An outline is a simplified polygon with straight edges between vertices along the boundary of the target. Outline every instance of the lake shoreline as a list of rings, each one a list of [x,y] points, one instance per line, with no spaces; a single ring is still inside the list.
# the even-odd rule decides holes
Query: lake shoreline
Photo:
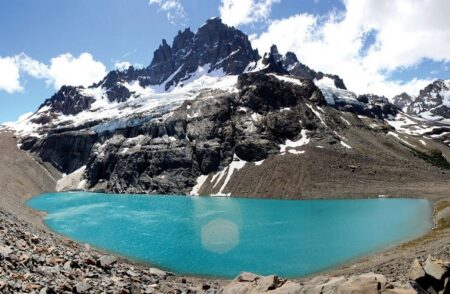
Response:
[[[346,201],[338,200],[266,200],[239,198],[186,197],[182,195],[156,195],[148,196],[76,192],[68,193],[61,192],[41,195],[26,202],[30,207],[48,212],[49,217],[46,223],[50,229],[79,242],[86,242],[103,250],[135,260],[143,260],[144,264],[162,267],[173,272],[196,277],[221,278],[234,278],[243,269],[257,273],[276,274],[294,279],[302,278],[312,273],[334,268],[356,260],[361,257],[381,252],[385,249],[423,235],[432,227],[430,202],[426,200],[410,199],[351,199]],[[217,236],[203,239],[203,230],[224,219],[227,229],[232,229],[237,233],[225,239]],[[261,236],[273,236],[278,241],[268,243],[263,250],[275,253],[277,262],[265,254],[259,255]],[[216,253],[225,254],[223,264],[219,266],[216,262]],[[290,265],[280,265],[291,260],[302,260],[302,266]],[[184,231],[182,240],[177,241],[179,229],[169,228],[193,228]],[[371,237],[385,228],[389,229],[381,238]],[[329,245],[325,241],[330,236],[342,236]],[[129,240],[129,242],[112,243],[108,240]],[[90,233],[101,229],[101,236]],[[186,249],[190,254],[176,255]],[[316,255],[318,251],[327,252],[326,257],[322,254]],[[167,248],[161,253],[155,248]],[[239,252],[248,252],[249,253],[241,257]],[[172,247],[172,240],[180,245]],[[285,244],[285,248],[280,251],[280,244]],[[311,226],[316,227],[318,231],[310,230]],[[139,244],[148,244],[145,249]],[[97,226],[90,226],[92,220]],[[214,244],[220,241],[220,247]],[[273,268],[266,266],[273,263]],[[166,250],[173,253],[167,255]]]
[[[6,210],[8,215],[19,218],[24,224],[24,228],[29,226],[29,231],[38,231],[43,237],[47,236],[64,247],[68,243],[73,244],[74,242],[53,233],[43,224],[42,215],[26,207],[25,201],[40,193],[53,191],[59,175],[50,169],[45,169],[25,152],[17,148],[17,143],[12,133],[0,132],[0,147],[6,155],[0,158],[0,170],[9,173],[1,175],[0,196],[0,210]],[[433,230],[423,238],[410,242],[412,244],[403,244],[374,255],[364,257],[339,268],[316,274],[310,277],[295,280],[301,282],[319,276],[338,276],[343,275],[347,276],[369,272],[376,272],[386,275],[389,279],[397,281],[407,281],[407,274],[412,261],[417,258],[423,262],[429,254],[449,261],[450,257],[449,245],[450,241],[450,229],[444,228]],[[433,204],[436,213],[435,224],[449,218],[448,206],[441,211],[437,211],[443,201],[450,203],[450,199],[441,196],[428,199]],[[194,284],[201,285],[206,282],[217,283],[218,288],[228,280],[218,280],[192,278]],[[131,267],[142,267],[128,260],[120,260]],[[35,180],[25,183],[15,183],[16,177],[23,182],[30,178]],[[191,280],[191,277],[177,277],[177,283],[181,283],[183,279]],[[84,246],[80,244],[76,247],[83,248]],[[35,181],[38,176],[40,181]]]

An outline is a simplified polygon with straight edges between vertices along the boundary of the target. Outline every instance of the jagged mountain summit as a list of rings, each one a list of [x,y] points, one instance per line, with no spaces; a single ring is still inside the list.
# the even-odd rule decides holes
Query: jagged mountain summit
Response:
[[[450,167],[446,157],[450,155],[448,147],[422,134],[436,130],[435,125],[405,114],[384,97],[373,95],[358,95],[346,89],[344,82],[339,76],[314,71],[299,61],[294,53],[280,54],[275,45],[262,58],[252,47],[246,34],[222,23],[219,18],[209,19],[195,34],[188,29],[179,32],[170,45],[164,40],[155,52],[151,64],[145,68],[111,72],[101,81],[87,88],[65,86],[41,105],[37,112],[24,120],[10,126],[20,137],[20,146],[41,161],[50,164],[65,175],[58,184],[58,189],[78,189],[122,193],[144,193],[187,194],[295,197],[321,197],[330,191],[343,197],[358,192],[361,196],[380,192],[379,182],[383,182],[383,189],[401,194],[421,182],[439,184],[447,182],[448,176],[442,169]],[[351,190],[341,183],[353,182]]]
[[[409,105],[414,101],[413,97],[408,94],[404,92],[392,98],[392,103],[398,108],[405,112],[406,112]]]
[[[424,88],[414,100],[407,108],[407,112],[411,114],[415,114],[430,120],[447,120],[448,118],[450,124],[450,80],[436,80],[436,81]]]
[[[417,96],[411,96],[405,93],[395,96],[392,100],[393,104],[410,116],[409,118],[401,119],[404,129],[408,132],[416,133],[417,129],[423,129],[419,132],[424,135],[440,141],[450,146],[450,80],[436,80],[421,90]]]

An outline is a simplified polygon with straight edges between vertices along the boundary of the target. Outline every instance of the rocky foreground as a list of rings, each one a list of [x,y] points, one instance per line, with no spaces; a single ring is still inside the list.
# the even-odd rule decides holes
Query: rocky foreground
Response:
[[[0,210],[0,293],[7,293],[141,293],[289,293],[450,293],[450,263],[428,257],[424,263],[414,259],[408,275],[409,281],[403,283],[388,280],[383,274],[369,273],[359,275],[331,277],[319,276],[310,280],[301,282],[286,280],[276,276],[260,276],[250,273],[242,273],[231,282],[218,280],[204,280],[197,278],[176,277],[172,273],[127,262],[116,257],[102,253],[86,245],[82,245],[37,228],[5,211]]]
[[[220,282],[204,282],[198,279],[190,279],[174,277],[171,273],[154,268],[150,268],[131,264],[110,255],[103,254],[94,249],[60,237],[41,229],[37,229],[7,212],[0,210],[0,293],[141,293],[218,293],[220,286]]]

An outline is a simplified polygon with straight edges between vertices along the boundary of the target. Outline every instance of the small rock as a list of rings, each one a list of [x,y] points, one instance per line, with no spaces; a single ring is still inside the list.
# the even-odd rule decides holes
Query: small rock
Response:
[[[274,275],[270,275],[270,276],[261,277],[261,278],[257,280],[257,290],[265,292],[271,290],[273,290],[277,288],[279,283],[279,279],[278,277]]]
[[[107,267],[117,262],[117,258],[114,256],[102,256],[98,261],[98,266],[103,267]]]
[[[431,256],[428,256],[428,257],[425,263],[424,270],[428,275],[434,278],[439,281],[443,278],[446,273],[447,269],[444,262],[439,260],[433,260]]]
[[[237,281],[242,282],[253,282],[259,279],[261,277],[257,275],[252,273],[246,272],[242,272],[236,279]]]
[[[91,285],[85,282],[81,282],[77,284],[76,284],[73,290],[76,293],[84,293],[91,289],[92,287]]]
[[[141,288],[139,284],[134,283],[134,284],[131,285],[130,289],[130,293],[133,294],[141,294]]]
[[[19,241],[18,239],[15,243],[16,246],[21,249],[25,249],[27,247],[27,243],[24,240],[20,239]]]
[[[0,246],[0,255],[4,256],[5,257],[6,257],[14,251],[9,247],[6,247]]]
[[[357,276],[353,276],[339,286],[337,290],[337,294],[347,294],[358,293],[377,294],[381,292],[379,291],[384,291],[386,286],[387,282],[386,278],[382,275],[377,274],[373,273],[367,273],[369,274],[364,274]]]
[[[279,288],[275,290],[269,292],[269,293],[274,294],[294,294],[303,293],[302,291],[301,293],[302,287],[300,284],[290,281],[288,281],[285,283]],[[319,293],[323,293],[321,292],[316,292]]]
[[[66,261],[68,262],[65,262],[63,268],[65,269],[63,270],[70,271],[72,270],[71,261]]]
[[[411,280],[416,281],[424,277],[425,277],[426,274],[423,268],[420,263],[416,258],[412,263],[408,276]]]
[[[138,274],[131,270],[128,270],[127,272],[126,270],[126,274],[131,277],[133,278],[138,276]]]
[[[159,276],[157,277],[164,278],[168,276],[168,273],[165,271],[155,268],[150,268],[149,271],[150,275]]]

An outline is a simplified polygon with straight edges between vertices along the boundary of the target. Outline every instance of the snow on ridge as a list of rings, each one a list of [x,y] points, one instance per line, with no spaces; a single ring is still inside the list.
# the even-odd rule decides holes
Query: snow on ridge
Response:
[[[396,138],[397,139],[410,147],[414,148],[414,149],[417,147],[407,141],[400,137],[399,134],[395,133],[391,131],[386,135],[390,135]]]
[[[406,134],[411,135],[422,135],[433,130],[439,126],[432,126],[428,123],[426,119],[419,117],[414,117],[404,113],[398,113],[394,118],[392,115],[389,119],[385,120],[390,126],[394,127],[397,132]]]
[[[314,114],[321,122],[325,127],[328,127],[320,112],[313,108],[314,107],[309,104],[306,104],[307,107],[310,108],[310,109]]]
[[[328,77],[324,77],[319,80],[314,80],[315,85],[320,89],[326,100],[328,105],[335,105],[336,103],[341,101],[345,103],[354,104],[362,104],[357,99],[356,94],[350,91],[338,88],[335,85],[334,80]]]
[[[282,155],[286,154],[286,152],[294,154],[302,154],[305,152],[303,151],[298,151],[294,149],[300,147],[307,145],[308,143],[309,145],[310,140],[311,139],[307,137],[307,130],[303,129],[301,132],[301,139],[297,141],[292,141],[288,139],[286,140],[284,144],[279,145],[280,149],[280,154]]]
[[[132,116],[140,115],[143,116],[154,113],[158,108],[165,109],[162,113],[169,113],[181,105],[184,101],[195,99],[201,91],[209,89],[218,89],[229,92],[233,92],[237,91],[236,87],[237,79],[237,75],[226,75],[222,69],[218,69],[210,71],[211,66],[209,64],[198,68],[197,72],[187,78],[178,85],[166,91],[164,88],[166,81],[160,85],[154,86],[142,87],[137,80],[122,84],[133,94],[128,100],[123,102],[110,102],[106,94],[107,90],[101,86],[93,88],[86,88],[80,89],[80,94],[86,96],[95,98],[89,110],[83,111],[75,115],[65,115],[58,113],[58,117],[51,122],[55,125],[69,125],[77,126],[92,121],[108,121],[97,127],[96,131],[101,132],[109,130],[113,130],[121,126],[128,125],[123,121]],[[31,120],[37,118],[47,112],[51,111],[50,107],[46,106],[27,118],[19,121],[5,124],[5,127],[16,132],[19,136],[29,136],[40,137],[38,132],[42,125],[31,122]]]
[[[289,83],[301,86],[303,86],[303,84],[299,79],[287,76],[279,75],[272,73],[267,74],[271,76],[272,76],[283,82]]]

